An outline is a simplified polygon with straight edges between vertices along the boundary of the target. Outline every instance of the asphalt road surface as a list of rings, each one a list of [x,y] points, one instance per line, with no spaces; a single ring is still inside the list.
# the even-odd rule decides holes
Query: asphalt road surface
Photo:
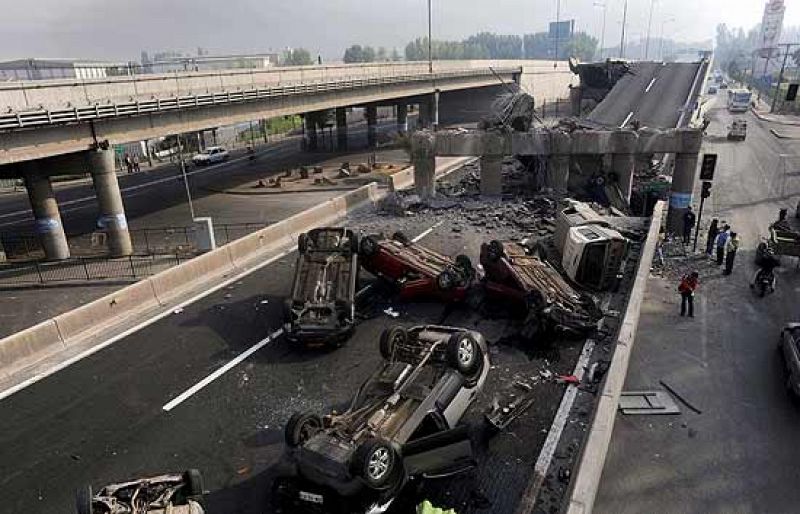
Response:
[[[596,513],[688,512],[719,513],[796,513],[800,504],[800,447],[797,443],[800,412],[784,391],[784,373],[775,347],[782,324],[798,320],[797,296],[800,291],[800,279],[794,258],[784,257],[777,274],[777,292],[765,298],[757,298],[747,286],[755,271],[754,249],[783,206],[793,214],[800,190],[800,150],[795,141],[777,139],[768,130],[774,127],[749,113],[735,116],[749,121],[746,142],[726,142],[727,127],[734,117],[724,109],[724,99],[719,95],[703,151],[718,153],[719,159],[711,197],[705,204],[704,225],[713,217],[729,222],[742,239],[732,276],[723,276],[715,265],[703,258],[670,259],[665,276],[651,276],[625,390],[657,389],[663,379],[703,413],[697,415],[682,404],[680,416],[617,416],[609,454],[595,508]],[[700,272],[701,284],[697,294],[695,319],[680,318],[676,288],[681,274],[694,268]]]
[[[698,69],[699,63],[676,63],[642,62],[632,64],[630,72],[621,78],[604,100],[587,116],[587,120],[610,127],[628,126],[633,119],[639,121],[642,127],[665,128],[675,127],[685,104]]]

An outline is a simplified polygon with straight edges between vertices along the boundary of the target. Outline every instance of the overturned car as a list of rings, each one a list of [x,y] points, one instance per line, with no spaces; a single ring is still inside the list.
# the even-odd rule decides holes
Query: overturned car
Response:
[[[409,329],[395,327],[384,330],[380,340],[380,350],[384,360],[380,368],[360,387],[344,412],[319,416],[310,412],[295,413],[285,427],[289,471],[275,481],[273,495],[281,512],[295,512],[299,509],[314,512],[366,512],[390,503],[411,477],[447,476],[472,468],[474,461],[468,431],[457,424],[481,390],[490,367],[485,339],[479,333],[459,328],[436,326],[419,326]]]
[[[310,345],[338,345],[351,334],[355,326],[355,294],[358,277],[358,260],[359,240],[357,235],[349,228],[316,228],[298,237],[298,254],[291,294],[285,305],[285,317],[286,333],[289,340],[301,342]]]
[[[108,485],[93,495],[91,486],[86,486],[78,489],[76,495],[77,514],[203,514],[203,485],[202,476],[198,470],[192,469],[180,474],[169,474]]]
[[[364,269],[395,284],[399,289],[401,299],[434,298],[446,301],[463,301],[469,288],[476,277],[476,272],[469,258],[462,254],[453,259],[409,240],[403,233],[397,232],[390,238],[386,238],[382,235],[370,235],[363,238],[360,245],[360,261]]]
[[[580,293],[567,283],[553,267],[537,255],[532,255],[528,249],[517,243],[494,240],[482,245],[480,259],[485,272],[484,286],[488,296],[511,302],[518,312],[524,313],[528,318],[526,323],[534,333],[551,328],[571,331],[581,335],[589,333],[596,329],[598,320],[602,317],[602,313],[591,296]]]

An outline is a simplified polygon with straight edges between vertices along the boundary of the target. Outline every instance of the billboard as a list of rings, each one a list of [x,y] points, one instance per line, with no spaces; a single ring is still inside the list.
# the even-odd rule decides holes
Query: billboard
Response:
[[[759,42],[759,53],[762,58],[767,58],[773,56],[773,51],[780,39],[785,10],[784,0],[768,0],[765,6],[764,11]]]

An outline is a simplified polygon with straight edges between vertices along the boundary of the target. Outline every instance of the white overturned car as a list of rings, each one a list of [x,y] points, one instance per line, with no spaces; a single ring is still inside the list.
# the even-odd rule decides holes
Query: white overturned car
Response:
[[[77,514],[205,514],[202,505],[203,487],[202,476],[198,470],[191,469],[181,474],[169,474],[108,485],[93,495],[91,485],[77,489],[76,500]]]
[[[192,159],[192,161],[195,165],[200,166],[208,165],[226,161],[229,159],[229,153],[225,148],[219,147],[208,147],[202,152],[195,155]]]

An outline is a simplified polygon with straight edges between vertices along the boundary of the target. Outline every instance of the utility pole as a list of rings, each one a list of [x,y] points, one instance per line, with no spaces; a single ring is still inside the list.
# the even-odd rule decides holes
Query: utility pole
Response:
[[[557,66],[558,56],[558,41],[560,34],[560,0],[557,0],[556,26],[554,42],[555,49],[554,54],[554,67]]]
[[[194,223],[195,215],[192,198],[188,182],[188,178],[186,172],[186,170],[183,153],[183,147],[181,139],[181,135],[180,132],[177,136],[178,147],[180,166],[182,176],[186,191],[189,209],[192,223]]]
[[[607,1],[602,2],[597,2],[593,3],[593,6],[598,7],[602,7],[603,9],[602,27],[601,31],[600,46],[600,58],[603,58],[604,39],[606,27],[607,2]]]
[[[660,37],[659,54],[659,59],[663,61],[664,55],[663,57],[664,41],[664,30],[666,24],[675,21],[675,17],[670,17],[670,18],[662,20]]]
[[[620,59],[624,58],[625,33],[626,24],[627,16],[627,12],[628,0],[625,0],[624,5],[623,17],[622,26],[621,36],[620,49]]]
[[[432,0],[428,0],[427,4],[428,6],[428,50],[429,70],[429,74],[433,75],[432,54],[432,6],[431,4]]]
[[[645,55],[644,59],[647,60],[649,56],[649,48],[651,31],[651,27],[655,0],[650,0],[650,7],[646,38]]]
[[[785,48],[785,52],[781,67],[774,97],[771,106],[770,113],[774,112],[776,105],[777,99],[780,93],[780,89],[784,74],[785,70],[786,63],[789,55],[790,50],[792,46],[800,46],[800,44],[794,43],[785,43],[777,45],[777,46]]]

